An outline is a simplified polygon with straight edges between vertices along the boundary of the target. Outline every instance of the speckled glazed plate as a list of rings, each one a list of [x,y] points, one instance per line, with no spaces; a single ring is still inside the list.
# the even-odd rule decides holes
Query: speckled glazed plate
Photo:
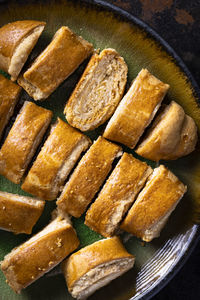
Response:
[[[93,43],[96,48],[113,47],[125,58],[129,68],[128,86],[141,68],[145,67],[164,82],[169,83],[171,87],[165,102],[173,99],[182,105],[188,115],[193,117],[200,130],[200,109],[198,101],[200,94],[197,85],[183,63],[166,42],[145,24],[127,13],[108,4],[98,1],[0,1],[0,26],[16,20],[29,19],[43,20],[47,22],[46,28],[30,58],[32,59],[48,44],[56,30],[63,25],[67,25],[78,34]],[[157,292],[173,277],[183,264],[193,249],[200,233],[199,226],[193,222],[198,219],[198,210],[200,199],[200,154],[198,149],[189,156],[172,162],[162,162],[167,166],[188,186],[188,192],[170,218],[160,237],[148,244],[142,245],[141,241],[133,237],[127,239],[126,235],[121,236],[127,249],[136,256],[136,263],[134,268],[127,273],[93,295],[90,299],[100,300],[107,300],[148,299]],[[0,271],[0,300],[24,299],[39,300],[51,300],[72,299],[67,290],[64,278],[57,270],[46,275],[17,295],[9,288],[2,273]],[[84,63],[75,73],[63,83],[49,99],[37,104],[54,111],[54,121],[59,115],[64,121],[63,108],[77,81],[84,69]],[[11,233],[0,231],[0,257],[1,261],[11,249],[27,239],[27,235],[20,235],[16,236]],[[81,247],[89,244],[101,238],[101,237],[88,229],[83,223],[84,217],[80,219],[72,219],[81,242]],[[0,176],[0,190],[26,195],[19,186],[12,183]],[[54,202],[49,202],[46,206],[45,212],[34,229],[34,233],[47,224],[50,218],[50,213],[55,206]],[[87,133],[93,139],[103,132],[104,125],[95,131]],[[15,113],[16,115],[25,99],[31,100],[24,91]],[[154,167],[154,163],[148,162]]]

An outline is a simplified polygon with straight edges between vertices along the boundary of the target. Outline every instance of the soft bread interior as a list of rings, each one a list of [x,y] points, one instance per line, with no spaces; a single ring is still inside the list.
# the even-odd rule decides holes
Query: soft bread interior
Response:
[[[134,263],[134,258],[121,258],[123,259],[119,259],[108,262],[100,265],[92,269],[84,275],[78,280],[75,283],[72,288],[72,296],[78,299],[85,299],[95,292],[97,290],[106,285],[116,278],[120,276],[127,271],[133,267]]]
[[[42,32],[44,29],[44,25],[41,25],[37,27],[27,36],[26,36],[16,48],[12,57],[10,63],[9,67],[8,72],[11,76],[11,80],[15,81],[17,78],[30,53],[33,48],[35,45]]]
[[[65,111],[67,120],[74,126],[84,131],[90,130],[95,128],[107,120],[111,116],[120,100],[126,83],[127,68],[123,59],[117,55],[114,50],[110,49],[108,53],[103,54],[103,51],[100,55],[100,60],[91,65],[89,71],[86,75],[73,96],[73,99],[67,107]]]

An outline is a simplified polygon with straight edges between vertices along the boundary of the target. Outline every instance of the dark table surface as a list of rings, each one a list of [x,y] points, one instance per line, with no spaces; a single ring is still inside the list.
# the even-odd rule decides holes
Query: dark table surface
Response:
[[[200,86],[200,0],[107,0],[107,2],[114,4],[125,10],[144,21],[160,34],[172,47],[183,60]],[[171,280],[169,284],[152,299],[155,300],[196,300],[200,299],[200,241],[196,248],[186,263],[175,277]]]

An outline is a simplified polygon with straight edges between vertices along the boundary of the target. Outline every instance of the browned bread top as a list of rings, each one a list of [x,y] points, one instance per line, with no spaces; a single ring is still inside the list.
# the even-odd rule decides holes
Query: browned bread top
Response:
[[[8,121],[7,115],[8,117],[10,110],[13,111],[15,105],[19,97],[21,91],[21,87],[15,84],[11,81],[0,74],[0,137],[5,126]]]
[[[22,186],[22,189],[45,200],[51,200],[55,199],[61,187],[70,171],[73,167],[81,152],[87,149],[91,142],[89,138],[69,125],[58,118],[57,123],[52,127],[51,132],[49,136],[30,170]]]
[[[61,82],[67,78],[93,51],[93,45],[86,41],[81,37],[78,36],[74,33],[67,27],[63,26],[56,32],[51,43],[47,47],[36,59],[31,66],[18,81],[27,91],[35,100],[39,100],[47,98],[58,86]]]
[[[190,154],[193,150],[194,152],[197,143],[198,137],[197,131],[197,127],[194,121],[190,116],[186,115],[184,120],[180,138],[180,141],[175,150],[172,154],[171,152],[171,159],[176,159],[183,156]]]
[[[15,183],[19,183],[24,173],[28,163],[32,157],[36,149],[35,149],[41,140],[44,133],[51,120],[52,116],[52,112],[48,110],[38,106],[31,102],[26,101],[23,106],[14,123],[0,151],[0,174],[4,176]]]
[[[45,202],[38,199],[18,195],[4,192],[0,191],[0,228],[17,233],[24,233],[31,234],[33,227],[41,215],[44,208]]]
[[[73,251],[78,247],[79,243],[76,233],[71,225],[65,220],[58,217],[54,220],[41,231],[35,235],[23,244],[18,247],[14,249],[7,255],[1,263],[1,268],[3,272],[6,277],[8,283],[12,288],[15,292],[19,293],[22,288],[24,288],[36,280],[51,269],[56,265],[62,261],[67,255]]]
[[[148,176],[152,173],[152,169],[145,163],[140,161],[135,158],[130,154],[124,153],[122,157],[99,194],[96,200],[91,206],[87,212],[85,220],[85,224],[94,230],[106,237],[112,236],[114,233],[123,217],[135,199],[135,198],[144,185]]]
[[[103,136],[111,140],[119,142],[126,145],[131,148],[134,148],[145,129],[150,123],[157,111],[166,93],[169,88],[169,85],[162,82],[154,76],[146,69],[142,69],[138,75],[133,82],[127,93],[121,101],[114,114],[109,121],[104,133]]]
[[[7,24],[0,28],[0,43],[1,45],[0,50],[0,54],[6,57],[11,58],[16,48],[23,39],[25,37],[32,31],[37,27],[43,25],[43,27],[46,23],[44,22],[32,20],[21,20],[23,21],[18,21],[10,23]]]
[[[194,150],[196,145],[197,139],[197,128],[193,119],[185,114],[184,110],[180,105],[173,101],[157,116],[157,117],[150,128],[147,132],[141,144],[137,147],[136,152],[140,155],[148,159],[158,161],[162,159],[169,160],[176,159],[180,157],[188,154]]]
[[[104,239],[96,242],[90,245],[85,247],[71,255],[63,264],[63,270],[67,283],[69,290],[71,290],[78,279],[79,279],[85,274],[92,269],[98,266],[106,263],[111,261],[118,260],[125,258],[134,258],[134,256],[128,253],[117,236],[112,238]]]
[[[121,152],[121,147],[106,140],[100,136],[93,144],[90,148],[82,158],[79,163],[69,180],[66,184],[60,197],[58,198],[57,203],[59,209],[64,211],[76,217],[80,217],[84,212],[91,201],[103,183],[106,177],[111,169],[113,161]]]
[[[140,193],[137,198],[121,225],[122,229],[129,232],[146,241],[151,241],[153,234],[153,230],[160,221],[173,210],[178,201],[182,198],[187,189],[187,187],[171,172],[167,168],[161,165],[155,169],[153,173],[150,177],[144,189]],[[149,232],[150,238],[148,238],[147,232]]]

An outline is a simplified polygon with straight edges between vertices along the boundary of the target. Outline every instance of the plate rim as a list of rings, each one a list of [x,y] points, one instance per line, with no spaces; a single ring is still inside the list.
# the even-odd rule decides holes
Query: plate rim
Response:
[[[123,9],[111,3],[107,2],[103,0],[78,0],[80,2],[92,5],[113,13],[119,17],[123,19],[127,20],[132,23],[141,28],[153,38],[171,57],[174,63],[178,66],[180,70],[189,80],[193,94],[195,100],[200,108],[200,88],[196,80],[182,59],[164,38],[155,30],[149,25],[135,16]],[[196,231],[194,234],[190,243],[183,254],[175,265],[170,269],[166,275],[156,286],[151,289],[145,294],[142,297],[142,299],[149,300],[165,287],[175,276],[181,269],[185,264],[193,252],[197,245],[200,240],[200,225],[195,224],[191,227],[196,227]],[[133,296],[129,300],[136,299],[140,299]]]

